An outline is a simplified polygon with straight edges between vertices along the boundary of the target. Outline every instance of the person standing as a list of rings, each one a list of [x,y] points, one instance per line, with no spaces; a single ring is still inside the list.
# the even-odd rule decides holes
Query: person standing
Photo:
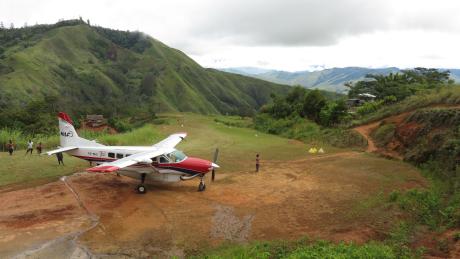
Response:
[[[58,161],[59,166],[62,162],[62,165],[64,165],[63,159],[63,155],[62,152],[58,152],[57,154],[56,152],[56,156]]]
[[[256,172],[259,172],[260,162],[259,154],[257,152],[256,157]]]
[[[9,153],[9,154],[11,157],[14,151],[14,145],[11,139],[10,139],[8,144],[7,145],[7,149]]]
[[[42,149],[43,147],[41,142],[40,141],[36,148],[37,150],[38,155],[40,155],[42,151]]]
[[[30,151],[31,156],[33,152],[33,143],[30,139],[27,144],[26,156]]]

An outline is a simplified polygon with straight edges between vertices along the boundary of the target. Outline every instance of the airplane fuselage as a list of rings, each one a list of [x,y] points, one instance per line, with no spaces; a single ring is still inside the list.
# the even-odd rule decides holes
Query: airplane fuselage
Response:
[[[183,155],[179,159],[166,155],[162,155],[157,157],[151,158],[151,163],[138,163],[118,170],[119,174],[133,178],[139,179],[141,174],[145,174],[145,181],[175,182],[185,179],[182,177],[190,177],[196,175],[203,175],[209,172],[211,166],[211,162],[206,160],[191,157],[187,157],[181,152],[175,149],[174,148],[172,154],[176,152]],[[134,154],[147,151],[152,149],[152,147],[132,146],[99,146],[95,147],[79,147],[78,149],[67,152],[69,155],[98,164],[115,161]]]

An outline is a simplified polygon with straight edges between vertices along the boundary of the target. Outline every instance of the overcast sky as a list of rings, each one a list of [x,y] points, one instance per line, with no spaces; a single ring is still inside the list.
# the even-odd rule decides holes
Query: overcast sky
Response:
[[[226,67],[249,66],[294,71],[348,66],[381,67],[395,66],[405,68],[418,66],[446,68],[460,68],[460,0],[439,0],[435,1],[417,0],[239,0],[135,0],[128,1],[108,0],[72,0],[0,0],[0,19],[7,27],[11,22],[17,27],[26,23],[30,25],[37,23],[53,23],[62,18],[66,19],[82,17],[90,20],[92,24],[117,29],[142,31],[172,47],[178,48],[190,56],[203,66],[219,68]]]

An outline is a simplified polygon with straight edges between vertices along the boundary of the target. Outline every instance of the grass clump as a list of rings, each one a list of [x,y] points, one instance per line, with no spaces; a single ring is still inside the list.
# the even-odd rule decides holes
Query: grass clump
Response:
[[[354,131],[338,127],[339,128],[322,128],[317,124],[307,119],[297,116],[293,116],[280,119],[274,118],[268,114],[264,113],[259,113],[254,119],[254,125],[255,129],[266,133],[278,135],[288,138],[300,140],[309,143],[329,145],[340,148],[364,148],[367,144],[366,140],[358,133]]]

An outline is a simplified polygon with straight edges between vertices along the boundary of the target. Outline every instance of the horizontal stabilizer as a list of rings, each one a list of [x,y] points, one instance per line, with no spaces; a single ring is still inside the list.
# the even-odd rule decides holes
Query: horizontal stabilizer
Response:
[[[70,146],[68,147],[64,147],[50,151],[46,152],[47,155],[52,155],[58,153],[74,150],[78,149],[79,148],[74,146]]]

